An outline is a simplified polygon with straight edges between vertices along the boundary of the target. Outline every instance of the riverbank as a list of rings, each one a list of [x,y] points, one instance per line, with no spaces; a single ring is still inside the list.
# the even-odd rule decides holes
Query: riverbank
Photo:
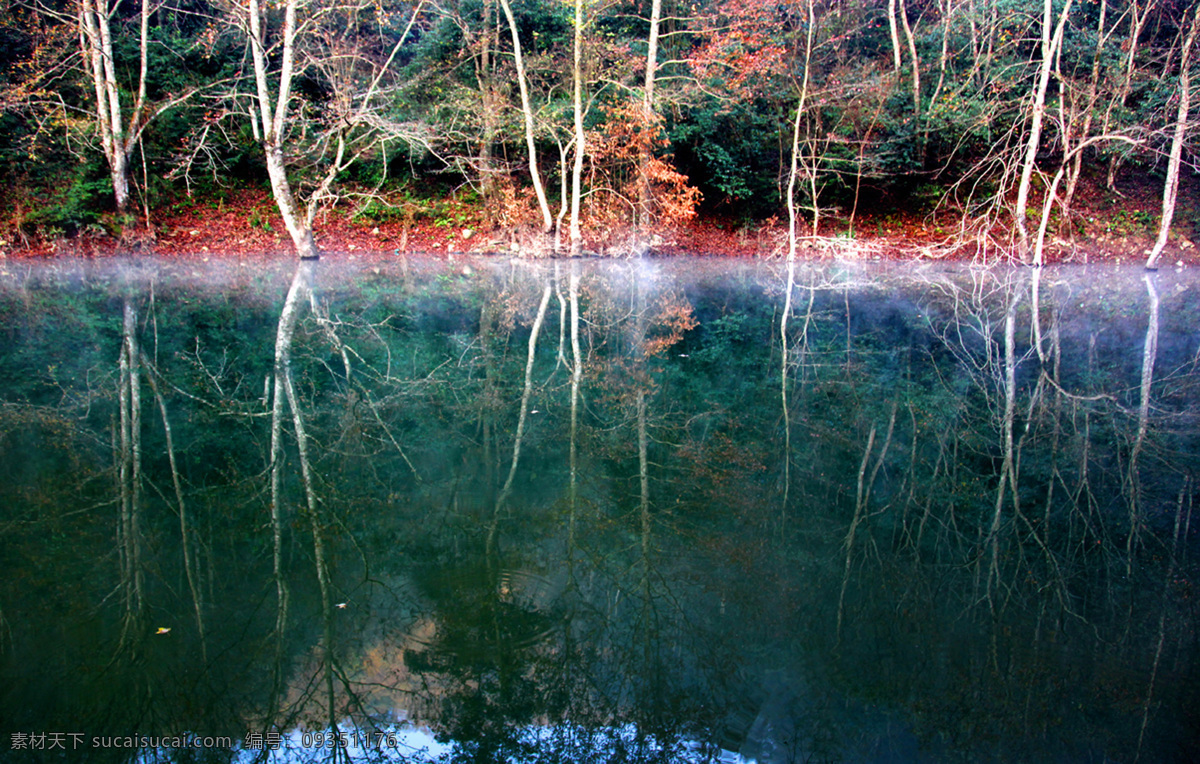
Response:
[[[266,192],[243,188],[216,200],[175,205],[151,214],[151,223],[120,239],[96,224],[71,237],[37,238],[11,231],[0,232],[0,257],[11,259],[59,257],[104,257],[140,254],[184,258],[280,259],[293,256],[290,241]],[[324,254],[362,259],[385,258],[408,252],[447,256],[462,253],[543,257],[552,253],[552,240],[531,230],[491,228],[465,208],[456,215],[374,218],[346,209],[321,213],[316,223],[317,241]],[[852,223],[847,216],[830,214],[823,218],[820,237],[802,239],[799,254],[805,259],[943,260],[994,263],[1011,259],[1011,237],[998,230],[965,233],[962,220],[949,213],[924,215],[897,211],[859,215]],[[1047,236],[1045,262],[1134,264],[1144,261],[1153,245],[1157,221],[1152,198],[1127,197],[1119,206],[1095,203],[1080,210],[1070,233]],[[788,252],[786,220],[747,221],[699,218],[655,240],[651,253],[662,256],[780,257]],[[1189,237],[1191,224],[1177,224],[1161,260],[1163,267],[1200,266],[1200,252]],[[629,237],[608,231],[588,242],[585,249],[596,255],[618,257],[630,254]]]

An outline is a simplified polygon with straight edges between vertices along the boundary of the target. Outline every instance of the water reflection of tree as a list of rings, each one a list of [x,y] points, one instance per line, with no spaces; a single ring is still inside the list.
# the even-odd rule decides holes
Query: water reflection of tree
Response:
[[[0,540],[7,551],[24,558],[33,549],[41,549],[0,598],[20,619],[5,652],[6,722],[27,729],[59,728],[116,736],[151,729],[227,730],[238,727],[239,702],[213,699],[229,687],[207,674],[205,614],[213,595],[201,592],[198,537],[184,500],[184,479],[173,431],[183,418],[168,402],[172,392],[160,365],[155,294],[136,270],[114,281],[63,294],[55,310],[26,313],[21,331],[44,337],[40,346],[15,337],[15,352],[39,354],[34,363],[49,365],[49,389],[31,379],[24,404],[11,400],[4,405],[5,431],[22,419],[25,433],[4,443],[5,463],[25,463],[21,476],[9,474],[13,512],[6,517]],[[112,750],[94,755],[118,759],[125,754]],[[64,345],[74,352],[71,358],[58,355]],[[50,545],[41,543],[47,533],[58,540]],[[200,710],[202,721],[183,709]]]
[[[464,466],[452,481],[424,487],[425,527],[406,546],[433,565],[464,570],[457,587],[424,584],[439,626],[427,652],[408,666],[438,679],[420,703],[467,755],[493,756],[597,740],[601,726],[627,720],[646,734],[677,741],[725,723],[735,738],[784,713],[797,755],[839,750],[839,697],[874,698],[911,712],[915,731],[939,729],[970,750],[972,728],[1020,750],[1023,741],[1049,734],[1073,694],[1057,678],[1064,664],[1087,676],[1089,692],[1141,698],[1181,698],[1181,685],[1155,669],[1183,655],[1184,620],[1170,608],[1133,598],[1150,581],[1158,592],[1178,555],[1135,567],[1136,581],[1126,579],[1123,485],[1131,473],[1159,482],[1175,430],[1146,425],[1135,474],[1128,467],[1140,426],[1120,380],[1095,367],[1089,380],[1063,370],[1062,355],[1079,346],[1078,335],[1063,337],[1064,286],[1056,281],[1045,295],[1027,277],[935,280],[921,304],[885,315],[858,291],[812,284],[801,331],[781,334],[804,384],[783,387],[793,427],[791,475],[782,485],[767,467],[780,396],[754,380],[764,362],[745,348],[778,331],[769,314],[739,308],[690,330],[690,304],[631,269],[618,281],[587,280],[558,302],[561,328],[571,307],[572,367],[580,359],[578,384],[551,385],[560,359],[526,330],[549,310],[545,274],[514,277],[477,314],[488,316],[436,385],[483,426],[448,433],[435,445]],[[833,683],[804,703],[764,697],[745,720],[738,707],[754,679],[775,672]],[[474,465],[497,463],[512,485],[492,552],[485,542],[498,515]],[[778,534],[778,490],[787,485],[795,512],[787,534]],[[846,354],[847,327],[874,326]],[[522,418],[529,456],[511,458]],[[1131,740],[1129,725],[1109,724],[1112,740]],[[1145,544],[1174,549],[1154,533],[1149,523]],[[550,445],[556,432],[567,442],[565,454]],[[813,658],[829,654],[842,634],[832,665]]]
[[[1134,488],[1142,481],[1177,483],[1166,460],[1154,466],[1152,478],[1136,462],[1150,432],[1145,414],[1152,392],[1148,377],[1158,319],[1152,286],[1138,409],[1125,405],[1120,388],[1092,382],[1082,391],[1062,373],[1062,304],[1038,305],[1038,276],[1025,273],[999,278],[986,273],[965,284],[942,279],[926,309],[938,334],[932,353],[950,351],[962,376],[957,379],[943,369],[938,380],[923,373],[919,363],[909,368],[901,391],[913,415],[899,443],[911,442],[911,451],[894,460],[892,483],[911,486],[907,492],[887,491],[869,511],[877,514],[871,545],[890,537],[913,551],[917,575],[906,575],[896,556],[874,552],[876,563],[859,569],[847,628],[856,629],[894,608],[902,614],[893,631],[889,674],[905,661],[915,661],[940,682],[918,682],[911,691],[929,700],[940,698],[938,725],[954,726],[941,716],[966,697],[954,693],[980,693],[996,734],[1046,734],[1052,710],[1068,700],[1049,667],[1065,663],[1091,666],[1091,691],[1146,697],[1135,670],[1107,671],[1103,665],[1148,666],[1146,626],[1158,622],[1154,608],[1136,596],[1171,569],[1175,553],[1161,554],[1158,563],[1142,564],[1127,544],[1120,518],[1127,514],[1131,536],[1142,513]],[[846,658],[860,660],[881,642],[860,637]],[[1165,425],[1154,434],[1164,458],[1176,435]],[[1127,744],[1136,737],[1127,726],[1106,731]],[[987,677],[988,688],[970,681],[946,684],[945,677]],[[1175,549],[1169,532],[1152,542],[1157,549]],[[863,512],[856,506],[850,520],[847,547]],[[1166,490],[1158,503],[1160,515],[1171,502]],[[949,622],[956,627],[941,632],[928,626]]]
[[[842,275],[805,271],[787,324],[758,287],[679,287],[647,263],[591,270],[572,263],[569,273],[506,265],[471,277],[452,271],[401,279],[363,273],[316,300],[312,276],[281,304],[282,289],[238,297],[132,292],[141,386],[143,596],[149,626],[129,648],[103,680],[131,702],[88,712],[106,731],[137,720],[244,734],[241,723],[384,728],[402,707],[460,744],[460,758],[535,757],[624,748],[632,760],[667,760],[691,739],[791,750],[791,755],[854,758],[853,736],[876,741],[884,728],[947,738],[948,749],[1024,755],[1074,726],[1103,743],[1082,743],[1132,758],[1143,719],[1147,746],[1186,700],[1194,609],[1186,597],[1195,562],[1186,543],[1193,492],[1195,388],[1178,369],[1177,292],[1138,283],[1139,316],[1160,296],[1157,350],[1150,321],[1103,331],[1079,319],[1077,304],[1099,300],[1051,273],[932,275],[913,298],[880,300]],[[103,348],[79,367],[105,370],[88,384],[24,388],[29,404],[4,406],[3,449],[11,456],[42,440],[64,444],[37,465],[2,459],[4,497],[29,510],[3,520],[3,545],[42,572],[6,584],[0,610],[20,655],[32,655],[25,623],[67,609],[118,645],[125,603],[118,547],[120,445],[119,368],[127,330],[120,291],[83,310],[107,316],[77,346]],[[73,584],[37,605],[13,598],[22,585],[48,593],[55,566],[72,572]],[[61,677],[97,662],[76,653],[45,657]],[[1099,699],[1089,720],[1072,703],[1081,691]],[[551,325],[558,309],[559,347],[533,327]],[[148,708],[147,695],[200,699]],[[1127,553],[1134,488],[1138,525],[1132,555]],[[223,670],[196,667],[206,645]],[[281,684],[272,713],[272,663]]]
[[[564,407],[568,413],[563,493],[556,496],[536,490],[501,489],[516,527],[503,534],[507,542],[499,545],[493,516],[479,570],[463,556],[451,590],[433,572],[423,589],[439,607],[439,637],[420,661],[422,669],[442,677],[433,703],[440,728],[468,760],[523,760],[537,752],[569,758],[570,751],[624,750],[633,761],[670,760],[683,738],[671,725],[688,716],[664,712],[659,703],[663,678],[671,673],[670,655],[663,655],[664,621],[657,612],[668,601],[654,577],[659,562],[653,546],[649,459],[652,422],[653,369],[649,360],[674,345],[690,323],[686,306],[670,294],[656,296],[648,307],[646,293],[624,284],[618,293],[596,280],[581,286],[577,266],[569,275],[568,298],[559,302],[561,333],[570,335],[571,373],[561,399],[540,399],[538,407]],[[530,379],[553,377],[548,352],[535,374],[537,336],[552,287],[543,284],[540,302],[529,289],[532,324],[527,343],[523,391],[505,420],[516,424],[506,486],[517,486],[518,444],[530,415]],[[619,466],[607,480],[598,470],[606,463]],[[553,411],[543,410],[538,422],[560,421]],[[566,570],[556,568],[552,561],[566,557]],[[637,539],[626,551],[623,538]],[[631,722],[635,731],[621,732]]]

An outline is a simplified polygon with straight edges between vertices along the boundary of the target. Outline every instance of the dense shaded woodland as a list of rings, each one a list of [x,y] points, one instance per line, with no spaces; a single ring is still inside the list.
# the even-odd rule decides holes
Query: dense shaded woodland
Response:
[[[888,230],[895,213],[917,214],[942,244],[1040,262],[1052,246],[1114,228],[1145,235],[1151,263],[1186,250],[1199,213],[1179,184],[1192,173],[1190,82],[1200,5],[1174,0],[887,0],[703,0],[697,3],[510,0],[293,0],[233,2],[222,0],[23,0],[9,3],[0,21],[0,144],[4,248],[75,237],[119,237],[124,245],[150,245],[157,220],[197,205],[221,206],[236,188],[269,189],[276,209],[245,208],[245,226],[278,229],[300,256],[314,256],[322,224],[337,213],[364,225],[441,226],[479,250],[640,252],[669,241],[676,227],[697,219],[746,226],[779,223],[794,254],[797,239],[835,235],[852,240]],[[1134,189],[1152,192],[1153,205],[1128,205]]]

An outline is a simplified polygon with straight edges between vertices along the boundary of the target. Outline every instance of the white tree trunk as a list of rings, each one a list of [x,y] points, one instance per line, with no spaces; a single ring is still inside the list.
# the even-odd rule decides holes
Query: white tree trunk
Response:
[[[257,98],[263,129],[263,144],[268,174],[274,198],[297,254],[302,259],[316,259],[319,254],[308,220],[299,214],[294,196],[287,177],[283,146],[287,125],[291,85],[295,63],[295,47],[297,16],[297,0],[287,0],[285,8],[279,79],[275,103],[272,103],[270,76],[268,72],[266,35],[263,25],[263,10],[258,0],[249,0],[248,7],[251,49],[254,69]]]
[[[655,97],[658,45],[662,11],[662,0],[651,0],[651,11],[642,108],[644,124],[643,129],[647,133],[643,137],[643,142],[639,149],[639,191],[638,226],[644,236],[651,222],[653,198],[653,191],[649,174],[649,166],[653,158],[653,150],[650,131],[656,122]]]
[[[522,106],[531,177],[543,220],[543,232],[548,233],[554,229],[554,219],[550,209],[538,167],[534,125],[534,115],[529,95],[518,29],[508,0],[500,0],[505,15],[511,32],[518,83]]]
[[[1094,118],[1095,108],[1098,99],[1102,52],[1112,31],[1106,30],[1107,10],[1107,0],[1101,0],[1097,24],[1097,41],[1093,54],[1094,58],[1087,91],[1083,107],[1083,125],[1079,132],[1079,141],[1086,141],[1090,134]],[[1070,166],[1067,176],[1067,182],[1062,206],[1064,217],[1070,214],[1078,182],[1081,175],[1083,163],[1083,152],[1078,152]]]
[[[922,170],[924,165],[926,140],[922,124],[922,108],[920,74],[920,64],[917,53],[913,31],[908,18],[906,0],[899,0],[900,15],[911,62],[911,89],[913,104],[913,121],[914,133],[918,142],[918,159]]]
[[[890,37],[892,43],[894,71],[899,74],[902,65],[901,52],[901,46],[899,37],[897,17],[897,0],[888,0],[887,14],[888,18]]]
[[[78,15],[81,56],[95,92],[95,117],[100,130],[101,144],[110,172],[118,215],[124,219],[129,207],[129,165],[131,153],[144,126],[143,113],[145,109],[148,54],[149,5],[143,1],[140,7],[139,78],[137,91],[127,127],[125,121],[114,60],[110,19],[116,9],[105,0],[81,0]]]
[[[814,37],[815,15],[813,4],[814,0],[807,0],[806,7],[808,23],[805,48],[804,71],[793,129],[791,152],[791,161],[786,196],[786,201],[789,218],[789,246],[787,258],[790,263],[795,260],[798,242],[798,212],[795,199],[795,189],[799,168],[800,138],[808,93],[809,79]],[[819,212],[816,198],[814,181],[812,236],[817,236],[819,221]],[[815,167],[808,170],[815,175]]]
[[[583,68],[582,63],[583,33],[583,0],[575,0],[574,12],[573,65],[573,106],[574,116],[575,152],[573,165],[570,222],[570,243],[572,256],[579,256],[582,248],[582,236],[580,222],[582,191],[582,177],[586,145],[586,138],[583,122]]]
[[[1052,32],[1053,17],[1051,0],[1044,0],[1041,53],[1042,57],[1031,104],[1030,125],[1015,206],[1014,215],[1019,237],[1018,254],[1023,261],[1029,258],[1030,242],[1027,221],[1027,208],[1036,156],[1040,143],[1046,106],[1046,93],[1057,49],[1061,45],[1065,26],[1073,0],[1066,0],[1057,23]]]
[[[1183,145],[1186,134],[1190,105],[1190,60],[1200,23],[1200,2],[1195,7],[1192,22],[1181,51],[1179,82],[1179,102],[1163,192],[1162,211],[1157,239],[1145,265],[1146,269],[1155,269],[1159,258],[1167,242],[1176,205]]]

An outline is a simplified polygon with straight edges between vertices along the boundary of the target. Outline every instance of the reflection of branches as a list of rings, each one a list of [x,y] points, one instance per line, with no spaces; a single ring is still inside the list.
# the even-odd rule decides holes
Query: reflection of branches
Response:
[[[511,493],[512,486],[518,466],[533,384],[533,369],[536,356],[536,345],[552,291],[552,286],[548,281],[543,292],[529,338],[525,371],[525,378],[517,429],[514,439],[511,464],[506,480],[497,499],[487,539],[487,548],[490,553],[494,546],[500,515]]]
[[[568,561],[569,572],[573,575],[575,537],[578,503],[578,407],[583,366],[579,336],[579,271],[577,263],[572,262],[569,279],[569,293],[570,301],[572,364],[570,405],[569,458],[570,481],[569,488],[570,514],[568,532]]]
[[[791,308],[795,277],[795,265],[794,248],[790,248],[787,263],[787,275],[783,310],[780,320],[781,359],[780,364],[780,394],[784,433],[784,461],[783,490],[780,513],[780,528],[781,538],[785,537],[791,479],[790,475],[791,453],[791,423],[788,399],[788,383],[789,373],[787,325],[791,315]],[[804,340],[806,343],[808,320],[811,315],[812,301],[815,295],[815,290],[810,290],[809,310],[806,316]]]
[[[203,608],[195,566],[191,541],[192,532],[188,522],[187,510],[179,471],[177,463],[172,431],[165,401],[157,383],[160,373],[143,351],[141,355],[142,362],[148,371],[147,378],[159,408],[164,430],[168,458],[180,521],[180,532],[186,579],[192,598],[204,665],[208,665],[207,649],[203,613]]]
[[[994,587],[1000,583],[999,564],[999,536],[1006,488],[1011,487],[1014,511],[1018,511],[1017,464],[1014,453],[1013,433],[1016,392],[1015,328],[1017,305],[1016,296],[1008,302],[1005,320],[1003,381],[1004,409],[1000,422],[1003,460],[996,493],[993,517],[988,533],[988,542],[991,548],[991,558],[985,596],[993,607],[992,592]]]
[[[1132,575],[1135,542],[1138,535],[1141,522],[1142,487],[1138,470],[1138,461],[1144,447],[1147,433],[1154,364],[1156,359],[1159,328],[1159,298],[1152,274],[1146,273],[1143,279],[1146,287],[1149,304],[1149,315],[1143,350],[1140,384],[1140,403],[1138,408],[1137,427],[1134,443],[1130,452],[1125,481],[1129,507],[1129,532],[1126,545],[1127,575]]]
[[[121,642],[125,641],[138,626],[143,610],[143,577],[141,554],[141,487],[142,475],[140,373],[140,353],[138,349],[136,311],[131,298],[126,296],[123,307],[123,332],[119,366],[120,372],[118,397],[119,415],[118,489],[120,496],[120,523],[118,529],[119,546],[122,566],[121,585],[124,596],[125,612]]]
[[[896,421],[897,405],[893,403],[885,439],[868,480],[864,480],[873,448],[876,432],[876,426],[871,427],[857,476],[855,512],[843,543],[845,550],[845,560],[842,583],[838,603],[835,638],[840,644],[843,620],[845,595],[849,583],[855,538],[860,524],[867,516],[871,492],[879,471],[885,460],[890,446]]]
[[[1178,561],[1177,556],[1181,527],[1181,520],[1185,496],[1188,496],[1188,521],[1191,517],[1191,477],[1187,476],[1181,486],[1176,503],[1173,529],[1160,607],[1157,642],[1143,708],[1141,722],[1134,761],[1139,760],[1145,734],[1149,721],[1150,710],[1153,703],[1154,691],[1165,641],[1169,594]],[[1186,543],[1186,528],[1183,535]]]

